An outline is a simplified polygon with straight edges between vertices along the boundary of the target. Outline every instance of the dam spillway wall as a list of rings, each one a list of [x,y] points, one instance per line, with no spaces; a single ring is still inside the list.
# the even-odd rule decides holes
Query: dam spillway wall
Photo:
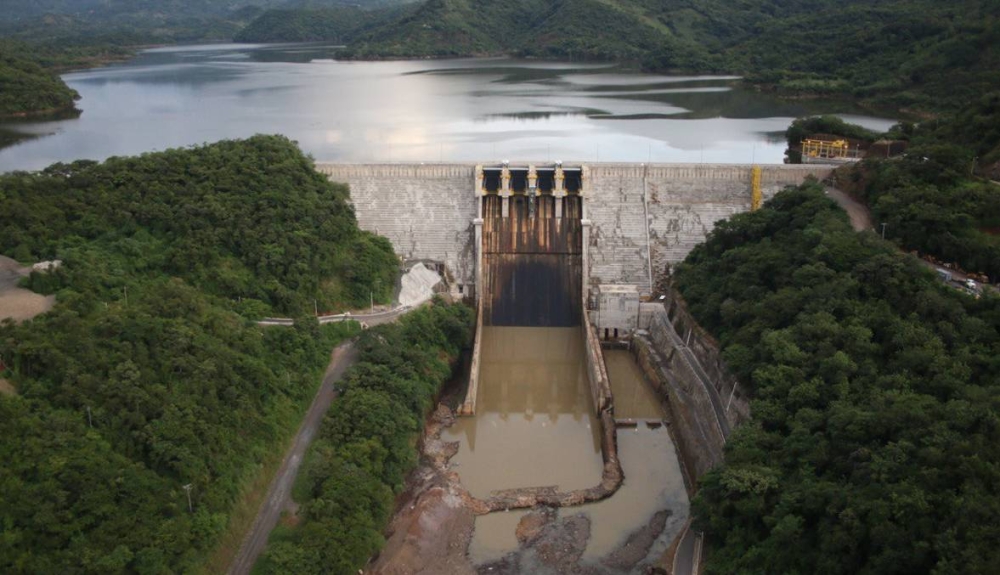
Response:
[[[716,221],[751,209],[752,166],[720,164],[625,164],[599,163],[582,165],[579,195],[584,201],[584,226],[588,226],[582,275],[586,290],[605,284],[635,285],[640,293],[647,293],[669,266],[680,262],[714,227]],[[471,295],[477,283],[476,220],[480,218],[479,207],[482,173],[476,164],[355,164],[317,163],[316,168],[332,181],[348,183],[359,226],[387,237],[401,257],[408,260],[429,260],[441,262],[447,270],[453,295]],[[763,200],[771,197],[787,185],[801,184],[808,175],[824,179],[834,167],[826,165],[762,165],[760,183]]]
[[[569,327],[580,325],[582,305],[582,245],[581,202],[578,196],[561,197],[543,196],[532,198],[517,196],[508,198],[508,213],[504,217],[502,206],[504,198],[494,195],[483,196],[482,266],[483,272],[483,320],[486,325],[549,327]],[[557,204],[561,204],[557,217]]]

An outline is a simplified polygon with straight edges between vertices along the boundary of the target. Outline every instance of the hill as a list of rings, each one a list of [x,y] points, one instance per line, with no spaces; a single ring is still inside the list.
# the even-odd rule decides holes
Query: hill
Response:
[[[345,41],[349,46],[342,56],[360,58],[473,56],[507,54],[526,56],[632,61],[651,71],[720,72],[745,74],[750,82],[793,96],[849,96],[870,104],[924,110],[954,110],[1000,83],[1000,4],[986,0],[959,0],[948,4],[926,0],[819,0],[807,3],[784,0],[761,0],[735,3],[718,0],[468,0],[427,0],[404,11],[378,11],[362,26],[351,25],[351,16],[330,13],[309,28],[308,38]],[[256,34],[253,23],[242,39],[292,40],[302,36],[291,26],[288,33]],[[284,11],[284,18],[305,19]],[[261,18],[277,19],[265,13]]]
[[[0,175],[0,252],[27,262],[58,257],[64,263],[54,274],[33,274],[27,282],[34,290],[58,295],[55,309],[21,325],[0,321],[1,376],[15,385],[17,395],[0,394],[0,573],[191,573],[203,562],[227,527],[233,506],[258,477],[263,462],[279,451],[295,430],[321,378],[333,344],[356,330],[346,323],[321,327],[309,316],[287,329],[263,329],[247,319],[275,310],[297,315],[317,303],[322,310],[367,303],[370,291],[383,300],[396,275],[397,261],[387,241],[358,230],[344,187],[331,184],[313,170],[310,160],[285,138],[261,137],[95,163],[57,164],[40,173]]]
[[[707,573],[825,573],[832,574],[995,573],[1000,560],[995,544],[1000,517],[996,486],[1000,480],[1000,434],[995,423],[1000,403],[1000,297],[989,293],[976,300],[943,285],[915,260],[872,233],[853,233],[845,215],[814,183],[780,193],[757,212],[738,215],[716,226],[705,243],[695,248],[676,273],[676,283],[697,320],[720,341],[726,362],[752,396],[753,421],[735,430],[726,447],[725,464],[703,477],[693,505],[697,526],[707,534]]]
[[[938,109],[955,110],[1000,86],[1000,3],[972,0],[944,3],[921,0],[896,0],[883,2],[846,2],[839,6],[766,22],[754,37],[737,44],[728,52],[737,68],[749,74],[752,81],[770,85],[787,94],[842,94],[896,108]]]
[[[58,77],[39,63],[28,47],[22,44],[8,41],[0,40],[0,117],[25,116],[71,111],[75,109],[74,103],[80,96],[71,89]]]
[[[0,14],[0,33],[36,44],[41,43],[63,47],[123,46],[228,40],[266,10],[273,8],[291,8],[307,10],[335,7],[368,8],[396,4],[395,0],[79,0],[9,0]]]
[[[383,21],[396,11],[372,11],[353,6],[329,7],[282,9],[275,9],[266,11],[237,33],[233,40],[239,42],[262,43],[275,42],[298,42],[329,41],[340,43],[353,38],[365,29]]]

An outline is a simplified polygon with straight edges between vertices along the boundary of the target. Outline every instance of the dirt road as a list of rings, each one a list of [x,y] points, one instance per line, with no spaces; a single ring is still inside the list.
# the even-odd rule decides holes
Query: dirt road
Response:
[[[357,351],[352,342],[347,342],[335,348],[331,355],[331,359],[319,391],[315,397],[294,439],[293,444],[272,481],[260,510],[232,563],[228,571],[229,575],[246,575],[250,573],[253,566],[266,544],[270,534],[280,518],[281,512],[291,504],[291,490],[300,468],[306,451],[317,431],[324,415],[337,395],[334,389],[335,384],[341,379],[347,369],[357,361]]]
[[[855,200],[842,191],[832,187],[826,187],[825,190],[826,195],[838,203],[847,213],[850,219],[852,227],[855,231],[861,231],[870,229],[874,229],[869,211],[866,206]]]

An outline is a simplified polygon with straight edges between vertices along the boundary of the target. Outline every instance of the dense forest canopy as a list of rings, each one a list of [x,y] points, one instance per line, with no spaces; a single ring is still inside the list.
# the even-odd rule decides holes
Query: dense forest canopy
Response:
[[[80,96],[52,72],[41,65],[33,54],[31,48],[21,43],[0,39],[0,118],[5,116],[28,115],[46,112],[60,112],[74,109],[74,103]]]
[[[843,212],[824,196],[820,185],[810,184],[780,193],[759,212],[738,215],[720,224],[676,272],[676,283],[698,321],[719,339],[726,362],[752,394],[753,421],[737,429],[726,447],[726,463],[703,478],[695,505],[698,524],[709,535],[708,573],[828,573],[833,574],[996,573],[1000,563],[996,542],[1000,534],[1000,425],[1000,299],[991,293],[978,300],[941,285],[928,270],[872,233],[853,233]]]
[[[68,265],[53,277],[42,278],[50,291],[97,266],[108,272],[93,286],[94,294],[105,301],[119,298],[124,285],[165,275],[180,277],[203,292],[230,300],[234,308],[253,314],[272,311],[290,316],[315,309],[334,310],[367,305],[370,294],[382,302],[394,288],[398,262],[387,240],[357,229],[346,186],[334,184],[313,169],[312,162],[284,137],[259,136],[242,141],[226,141],[200,148],[152,153],[136,157],[112,158],[103,163],[80,161],[69,164],[56,164],[37,174],[16,173],[0,177],[0,192],[4,197],[4,209],[0,216],[0,252],[25,262],[62,258]]]
[[[296,147],[283,137],[261,137],[127,158],[53,166],[41,173],[0,175],[0,251],[24,260],[61,258],[64,265],[54,274],[32,274],[29,286],[58,295],[55,309],[26,323],[0,323],[0,356],[17,394],[0,396],[0,573],[184,573],[200,566],[226,528],[233,503],[259,471],[259,464],[291,435],[314,393],[335,342],[357,331],[356,323],[320,326],[310,316],[290,328],[263,329],[245,318],[272,310],[296,312],[312,308],[314,297],[331,306],[367,302],[370,291],[384,295],[396,276],[397,262],[386,241],[358,230],[344,190],[327,182]],[[190,485],[193,512],[189,512],[184,485]]]

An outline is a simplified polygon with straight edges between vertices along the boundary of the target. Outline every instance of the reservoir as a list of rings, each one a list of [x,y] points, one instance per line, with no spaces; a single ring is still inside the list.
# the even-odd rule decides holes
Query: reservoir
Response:
[[[127,155],[267,133],[287,135],[317,160],[352,162],[520,160],[741,163],[781,163],[785,146],[782,134],[795,116],[832,112],[872,128],[885,129],[895,120],[871,116],[845,102],[786,102],[739,86],[736,77],[646,75],[608,64],[497,59],[376,62],[336,62],[332,46],[218,44],[150,49],[126,63],[63,75],[64,80],[81,95],[79,118],[40,122],[0,122],[0,171],[40,169],[52,163]]]

